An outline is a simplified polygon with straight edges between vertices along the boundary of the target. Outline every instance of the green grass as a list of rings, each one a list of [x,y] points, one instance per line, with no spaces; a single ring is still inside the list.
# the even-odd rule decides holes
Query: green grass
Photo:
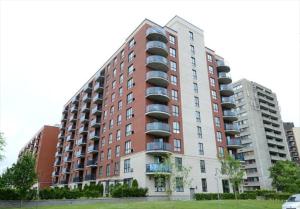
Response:
[[[51,206],[47,206],[39,207],[37,208],[44,209],[281,209],[282,202],[278,201],[262,200],[221,200],[219,201],[215,200],[213,201],[161,201],[153,202],[155,201],[145,202],[130,202],[108,203],[99,203],[84,205],[69,205]],[[36,207],[30,208],[35,209]]]

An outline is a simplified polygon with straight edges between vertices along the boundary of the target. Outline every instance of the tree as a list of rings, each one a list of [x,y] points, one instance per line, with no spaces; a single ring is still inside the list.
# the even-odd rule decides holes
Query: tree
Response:
[[[139,186],[138,185],[138,181],[135,179],[133,179],[131,187],[132,186],[134,188],[138,188]]]
[[[241,168],[241,164],[239,160],[235,160],[232,156],[228,155],[227,156],[224,160],[221,161],[222,168],[221,166],[221,171],[223,175],[227,175],[231,184],[232,185],[235,196],[236,200],[237,199],[237,195],[239,191],[239,188],[243,180],[243,178],[245,174],[244,170]]]
[[[4,173],[3,172],[1,176],[0,177],[0,188],[10,189],[13,188],[13,169],[15,165],[14,163],[11,168],[7,168]]]
[[[269,167],[270,174],[270,178],[272,178],[272,186],[278,190],[278,191],[294,193],[300,192],[300,168],[296,163],[289,161],[277,161],[270,169]]]
[[[4,152],[4,148],[6,144],[3,136],[3,133],[0,132],[0,161],[2,161],[4,157],[3,152]]]

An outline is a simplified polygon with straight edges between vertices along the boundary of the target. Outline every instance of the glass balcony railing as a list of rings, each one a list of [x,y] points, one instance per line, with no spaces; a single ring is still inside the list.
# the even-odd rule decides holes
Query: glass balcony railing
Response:
[[[84,92],[89,93],[92,91],[92,86],[88,84],[86,84],[83,89]]]
[[[231,110],[224,110],[223,112],[223,116],[224,120],[231,121],[236,121],[238,119],[237,116],[236,112]]]
[[[151,143],[147,143],[147,151],[171,151],[172,149],[171,145],[169,143],[159,142],[149,142]]]
[[[157,55],[150,55],[152,56],[148,56],[146,60],[146,63],[148,67],[159,70],[167,71],[169,67],[169,62],[165,57]]]
[[[150,99],[159,101],[164,102],[170,101],[169,100],[169,94],[167,89],[162,87],[148,87],[146,90],[146,97],[148,97]]]
[[[87,166],[97,166],[97,160],[96,159],[92,159],[87,161]]]
[[[79,133],[82,134],[87,133],[88,132],[88,128],[86,127],[82,127],[79,129]]]
[[[153,122],[151,123],[147,123],[146,126],[146,132],[150,134],[161,136],[166,136],[170,135],[170,127],[168,123],[158,122]]]
[[[149,104],[151,105],[147,105],[146,110],[146,115],[153,117],[162,119],[164,118],[168,118],[170,114],[169,113],[169,107],[167,105],[157,104]]]
[[[81,138],[77,141],[77,145],[80,145],[78,146],[86,144],[86,139],[82,138]]]
[[[89,137],[90,140],[99,140],[99,134],[94,131],[92,132],[90,132]]]
[[[84,178],[85,181],[95,181],[96,179],[96,175],[94,174],[86,174]]]
[[[228,84],[223,84],[221,85],[220,86],[220,94],[223,96],[230,96],[234,95],[234,92],[232,86]]]
[[[218,75],[218,80],[220,84],[228,84],[232,82],[232,80],[230,74],[225,72],[219,72]]]
[[[237,124],[227,124],[225,123],[224,125],[226,134],[238,134],[239,132],[239,128]]]
[[[165,57],[168,56],[168,49],[166,44],[160,41],[149,41],[148,43],[147,41],[146,48],[147,52],[152,53],[150,54],[160,55]]]
[[[230,147],[241,147],[242,145],[241,140],[238,138],[231,138],[227,137],[226,141],[227,139],[227,146]]]
[[[146,164],[146,173],[171,173],[171,167],[169,165],[158,163],[152,163],[150,164]]]
[[[92,145],[91,144],[88,148],[88,153],[97,152],[98,152],[98,146]]]
[[[70,111],[72,112],[70,113],[76,113],[78,111],[78,107],[77,106],[73,106]]]
[[[78,176],[76,177],[74,177],[73,180],[74,183],[82,182],[83,178]]]
[[[91,96],[89,94],[85,94],[82,99],[84,101],[82,102],[87,102],[91,101]]]
[[[150,40],[157,40],[162,41],[166,43],[168,40],[166,32],[163,28],[155,27],[151,27],[146,30],[146,37]]]
[[[168,78],[168,74],[162,71],[149,71],[148,73],[147,71],[146,77],[146,81],[151,84],[165,87],[168,86],[169,82]]]
[[[101,114],[101,108],[98,108],[96,105],[92,110],[92,114],[95,115],[97,115]]]
[[[98,94],[94,96],[92,101],[95,103],[97,103],[102,102],[103,96],[102,94]]]
[[[230,68],[227,63],[226,64],[224,60],[218,60],[217,63],[217,70],[220,72],[230,72]]]
[[[104,88],[103,86],[105,85],[102,83],[97,82],[94,87],[94,91],[97,92],[102,92]]]

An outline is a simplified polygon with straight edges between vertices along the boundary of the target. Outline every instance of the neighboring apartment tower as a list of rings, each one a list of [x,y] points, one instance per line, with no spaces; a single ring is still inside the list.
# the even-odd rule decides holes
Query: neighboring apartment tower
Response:
[[[19,154],[19,158],[26,152],[32,153],[36,158],[36,167],[35,169],[38,176],[38,180],[39,188],[42,189],[48,187],[52,185],[52,175],[54,159],[59,153],[56,153],[57,137],[59,133],[59,127],[46,125],[41,128],[20,152]]]
[[[291,160],[299,164],[300,164],[300,157],[299,159],[300,151],[300,127],[294,127],[294,123],[290,122],[287,122],[283,123],[288,146],[290,154]]]
[[[247,174],[247,179],[244,183],[245,190],[264,189],[272,189],[271,180],[269,177],[269,169],[277,160],[290,160],[288,148],[286,141],[276,94],[269,89],[263,86],[245,79],[243,79],[234,83],[235,100],[237,105],[236,110],[238,114],[238,124],[240,128],[240,137],[243,147],[238,151],[243,154],[245,161],[245,170]]]
[[[176,178],[176,188],[173,195],[188,196],[195,192],[229,192],[229,182],[219,174],[220,170],[219,157],[223,157],[227,149],[225,136],[230,136],[230,143],[240,144],[232,136],[238,132],[237,127],[231,124],[234,118],[223,118],[222,108],[227,102],[227,110],[235,106],[229,98],[222,102],[220,94],[225,97],[233,94],[233,89],[228,86],[227,92],[220,92],[218,81],[224,85],[229,84],[232,80],[220,81],[218,72],[228,72],[229,68],[218,62],[219,57],[209,61],[213,69],[216,81],[215,92],[212,96],[211,85],[208,78],[207,51],[204,45],[203,31],[179,17],[175,16],[164,28],[146,19],[137,28],[120,48],[100,69],[74,96],[64,107],[58,146],[58,155],[54,164],[53,186],[81,187],[85,184],[100,183],[104,184],[105,192],[109,191],[110,185],[117,182],[130,183],[133,179],[137,179],[140,186],[149,188],[149,195],[163,195],[166,191],[167,178],[162,177],[158,178],[156,174],[172,175],[172,171],[165,163],[168,159],[172,160],[177,168],[183,167],[191,167],[190,176],[192,184],[184,187],[180,177]],[[212,100],[218,107],[218,121],[214,121]],[[223,121],[227,121],[230,126],[225,134]],[[236,154],[232,145],[231,154]]]

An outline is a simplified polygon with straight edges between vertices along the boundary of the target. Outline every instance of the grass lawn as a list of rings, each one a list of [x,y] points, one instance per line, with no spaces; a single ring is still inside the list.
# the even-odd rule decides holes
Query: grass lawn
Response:
[[[153,202],[155,201],[145,202],[130,202],[108,203],[100,203],[84,205],[67,205],[53,206],[49,206],[37,207],[43,209],[281,209],[282,202],[278,201],[254,200],[237,200],[239,201],[231,200],[221,200],[219,201],[161,201]],[[35,207],[30,209],[36,209]]]

